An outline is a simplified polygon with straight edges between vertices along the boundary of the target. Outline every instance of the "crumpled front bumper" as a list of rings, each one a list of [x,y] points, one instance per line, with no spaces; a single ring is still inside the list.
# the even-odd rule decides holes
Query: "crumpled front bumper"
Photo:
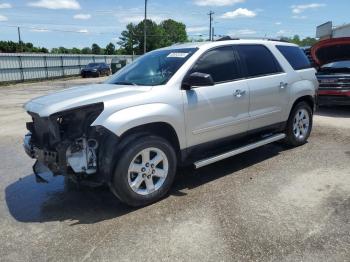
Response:
[[[54,175],[54,174],[47,165],[54,164],[56,164],[57,160],[57,153],[39,149],[35,147],[31,144],[32,135],[33,134],[29,133],[27,134],[26,134],[24,138],[23,143],[24,150],[29,157],[36,160],[35,164],[33,166],[33,171],[36,178],[36,182],[41,183],[47,183],[47,179],[46,181],[42,176],[44,174],[49,174]]]

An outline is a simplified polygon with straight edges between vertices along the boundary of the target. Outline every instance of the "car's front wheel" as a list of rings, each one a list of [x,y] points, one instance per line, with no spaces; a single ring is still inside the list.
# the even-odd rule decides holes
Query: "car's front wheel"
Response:
[[[289,117],[286,129],[286,141],[289,145],[296,146],[305,144],[310,135],[312,129],[313,119],[313,113],[311,107],[305,102],[299,102],[293,109]]]
[[[161,137],[153,136],[142,136],[125,146],[119,155],[119,160],[114,172],[112,190],[121,201],[132,206],[141,206],[149,204],[162,198],[169,190],[174,179],[176,171],[176,155],[174,150],[170,143]]]

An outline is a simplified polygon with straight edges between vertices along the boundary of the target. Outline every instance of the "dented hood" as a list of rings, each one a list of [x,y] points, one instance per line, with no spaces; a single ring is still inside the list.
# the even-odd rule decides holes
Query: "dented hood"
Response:
[[[320,41],[311,48],[311,55],[317,66],[322,66],[329,63],[346,60],[350,60],[350,36],[345,38],[334,38]]]

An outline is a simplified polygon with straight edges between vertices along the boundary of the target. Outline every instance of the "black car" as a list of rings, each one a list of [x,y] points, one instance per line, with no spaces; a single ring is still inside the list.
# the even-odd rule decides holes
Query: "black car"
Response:
[[[84,77],[84,78],[89,76],[98,77],[102,75],[110,75],[111,71],[110,66],[105,63],[89,63],[85,68],[81,70],[81,76]]]

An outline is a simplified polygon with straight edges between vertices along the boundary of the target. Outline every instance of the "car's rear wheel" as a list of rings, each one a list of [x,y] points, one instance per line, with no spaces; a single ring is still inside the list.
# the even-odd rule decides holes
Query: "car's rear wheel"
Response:
[[[151,136],[142,136],[124,147],[124,150],[119,154],[120,158],[114,172],[112,190],[121,201],[132,206],[141,206],[149,204],[158,200],[164,196],[169,190],[174,179],[176,171],[176,155],[173,148],[170,143],[161,137]]]
[[[313,119],[313,115],[311,107],[305,102],[299,102],[293,109],[288,120],[286,131],[286,141],[289,145],[296,146],[302,145],[306,143],[310,135],[312,129]]]

